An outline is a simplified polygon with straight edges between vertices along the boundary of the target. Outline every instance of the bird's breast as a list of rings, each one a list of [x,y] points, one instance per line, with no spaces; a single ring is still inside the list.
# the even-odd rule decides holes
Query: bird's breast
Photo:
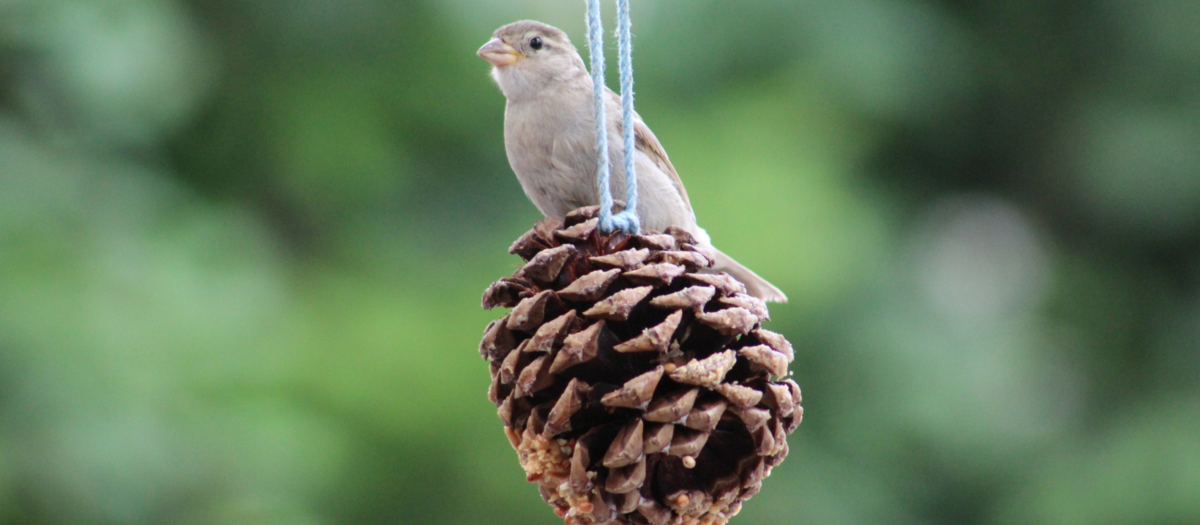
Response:
[[[594,148],[594,136],[590,129],[590,119],[572,105],[554,104],[544,100],[510,105],[506,109],[505,130],[505,143],[510,165],[527,195],[546,216],[561,217],[571,210],[597,200],[594,179],[596,167]]]

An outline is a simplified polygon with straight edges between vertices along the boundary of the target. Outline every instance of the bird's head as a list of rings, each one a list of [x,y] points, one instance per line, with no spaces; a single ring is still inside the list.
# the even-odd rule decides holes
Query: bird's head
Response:
[[[492,39],[478,50],[477,54],[494,66],[492,76],[508,99],[519,99],[535,97],[543,90],[586,73],[583,61],[565,33],[557,28],[535,21],[520,21],[501,27],[495,31]]]

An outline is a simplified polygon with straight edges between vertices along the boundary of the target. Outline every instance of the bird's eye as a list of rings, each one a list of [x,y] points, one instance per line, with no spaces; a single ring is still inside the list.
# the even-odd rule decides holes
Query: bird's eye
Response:
[[[543,46],[543,40],[539,37],[535,37],[531,39],[530,44],[531,48],[535,50],[540,50]]]

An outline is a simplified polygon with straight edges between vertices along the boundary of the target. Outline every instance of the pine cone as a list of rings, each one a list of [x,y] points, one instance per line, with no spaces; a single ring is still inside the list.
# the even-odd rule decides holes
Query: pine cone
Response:
[[[492,381],[489,392],[529,481],[538,482],[542,496],[568,524],[722,524],[738,512],[743,501],[757,493],[765,476],[787,456],[786,436],[802,422],[800,386],[785,376],[794,351],[784,337],[759,327],[769,316],[765,303],[746,294],[744,286],[724,273],[704,273],[714,258],[685,231],[672,227],[664,234],[604,234],[597,229],[596,206],[568,213],[564,222],[543,219],[509,248],[527,262],[514,275],[492,284],[483,295],[483,308],[510,307],[511,313],[487,326],[479,351],[490,363]]]

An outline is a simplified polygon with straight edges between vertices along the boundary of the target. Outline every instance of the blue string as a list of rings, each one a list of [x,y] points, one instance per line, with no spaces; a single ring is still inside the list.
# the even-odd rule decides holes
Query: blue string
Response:
[[[636,211],[638,193],[635,166],[635,137],[632,59],[631,19],[629,9],[629,0],[617,0],[619,33],[619,65],[621,94],[623,115],[622,119],[624,146],[624,171],[627,185],[626,194],[626,209],[614,218],[615,225],[625,231],[636,234],[640,229],[640,222]]]
[[[600,210],[599,225],[602,231],[611,232],[613,228],[611,209],[613,201],[609,187],[610,170],[607,137],[607,127],[604,94],[604,78],[603,31],[599,0],[587,0],[588,10],[587,22],[588,32],[588,40],[594,96],[595,134],[595,147],[598,159],[597,183],[600,196]]]
[[[613,200],[610,185],[610,169],[605,101],[603,30],[599,0],[587,0],[588,12],[587,20],[589,49],[594,100],[596,147],[598,159],[597,183],[600,196],[600,209],[599,226],[603,232],[611,232],[618,229],[631,233],[639,233],[640,223],[636,212],[637,200],[637,179],[634,168],[634,139],[631,47],[631,23],[629,13],[628,0],[618,0],[618,14],[620,58],[619,63],[621,76],[624,146],[624,164],[627,184],[626,197],[627,203],[626,210],[614,216],[612,212]]]

